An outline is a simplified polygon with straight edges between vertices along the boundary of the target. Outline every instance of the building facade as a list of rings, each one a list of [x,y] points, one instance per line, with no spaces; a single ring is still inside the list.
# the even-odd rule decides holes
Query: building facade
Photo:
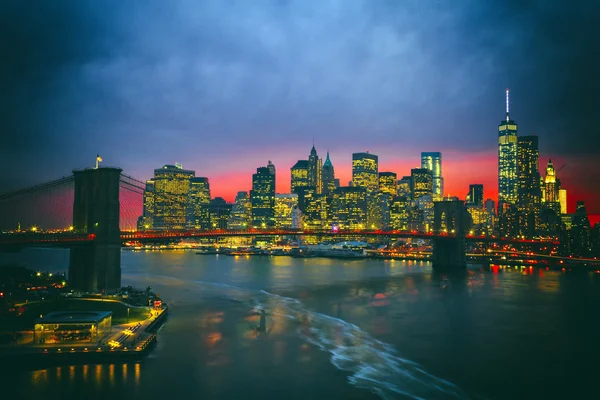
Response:
[[[361,187],[347,187],[338,187],[334,192],[331,207],[331,221],[333,226],[337,226],[341,229],[352,229],[357,230],[366,228],[367,218],[366,219],[367,192],[365,188]]]
[[[411,190],[413,198],[416,202],[421,196],[429,196],[433,197],[433,176],[431,170],[424,168],[416,168],[411,170]]]
[[[275,192],[275,181],[274,168],[264,167],[259,167],[256,172],[252,177],[252,189],[250,194],[251,206],[251,221],[253,229],[264,229],[271,228],[275,225],[274,214]]]
[[[209,206],[211,199],[210,187],[208,178],[204,177],[194,177],[190,179],[190,185],[188,199],[187,221],[186,223],[188,228],[206,230],[211,228],[211,222],[209,210]]]
[[[542,197],[540,184],[539,163],[539,149],[537,136],[523,136],[518,138],[518,156],[517,160],[518,182],[518,187],[517,208],[518,216],[519,234],[528,238],[532,238],[536,236],[540,224],[541,200]]]
[[[433,196],[434,200],[442,200],[444,193],[443,185],[442,168],[442,156],[441,152],[421,152],[421,168],[430,170],[432,175],[433,183]]]
[[[327,152],[326,159],[323,165],[322,172],[322,184],[323,188],[322,193],[327,194],[333,193],[333,192],[339,185],[339,181],[337,181],[337,186],[336,183],[334,168],[332,164],[330,159],[329,152]]]
[[[398,187],[397,174],[392,172],[379,172],[379,191],[382,193],[386,193],[393,196],[396,196],[398,191]]]
[[[184,170],[180,164],[174,165],[165,165],[161,168],[154,170],[154,204],[153,229],[165,230],[174,229],[183,229],[187,227],[188,205],[188,197],[191,178],[195,177],[195,172],[191,170]]]
[[[364,188],[368,194],[373,194],[378,192],[379,185],[378,166],[378,156],[370,153],[352,153],[352,186],[357,187]]]
[[[498,127],[498,213],[501,217],[503,210],[508,209],[504,204],[516,205],[518,193],[518,185],[517,164],[518,152],[517,135],[518,127],[515,121],[511,120],[509,114],[509,102],[508,97],[509,93],[507,88],[506,95],[506,115],[505,120],[501,121]]]

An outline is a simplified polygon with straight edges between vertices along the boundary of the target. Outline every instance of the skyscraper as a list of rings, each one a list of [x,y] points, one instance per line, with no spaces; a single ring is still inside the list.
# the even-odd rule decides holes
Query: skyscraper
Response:
[[[352,183],[353,187],[361,187],[365,189],[368,194],[377,193],[379,184],[378,173],[378,157],[379,156],[367,153],[353,153],[352,158]]]
[[[534,237],[539,226],[539,222],[541,207],[541,193],[539,167],[539,157],[538,136],[523,136],[518,138],[517,142],[518,146],[517,155],[518,188],[517,207],[520,234],[530,238]]]
[[[379,188],[380,192],[389,194],[393,196],[397,195],[398,187],[397,178],[397,174],[392,172],[379,172]]]
[[[309,169],[307,160],[298,160],[296,164],[291,168],[291,191],[294,193],[298,193],[298,188],[309,186],[308,173],[308,169]]]
[[[215,198],[210,200],[208,207],[209,213],[210,229],[226,229],[228,220],[229,220],[232,209],[232,204],[227,203],[224,199],[220,197]]]
[[[308,186],[312,186],[316,188],[315,189],[317,194],[321,194],[322,190],[322,160],[318,158],[318,156],[314,144],[308,158],[308,175],[307,173],[308,181]]]
[[[398,196],[405,196],[408,200],[412,200],[412,183],[411,176],[405,176],[401,178],[403,179],[398,180],[397,185],[397,192]]]
[[[365,187],[339,187],[334,191],[331,208],[331,218],[333,225],[337,226],[341,229],[362,229],[366,228],[367,219],[366,216],[367,194]]]
[[[498,127],[498,213],[501,217],[506,204],[515,205],[517,201],[518,191],[517,162],[517,124],[509,116],[509,90],[506,88],[506,115],[505,120],[501,121]]]
[[[471,184],[469,187],[469,193],[467,196],[467,204],[477,205],[481,207],[483,207],[484,188],[482,184]]]
[[[204,177],[195,177],[190,179],[190,185],[188,197],[187,224],[188,228],[202,229],[206,230],[211,228],[209,205],[211,200],[210,187],[208,178]]]
[[[239,191],[236,196],[234,205],[233,205],[227,225],[227,229],[238,230],[243,230],[249,228],[251,225],[251,204],[250,200],[246,191]]]
[[[154,219],[154,229],[181,229],[186,228],[188,203],[188,197],[190,186],[190,180],[195,176],[195,172],[191,170],[184,170],[180,164],[174,165],[165,165],[161,168],[154,170],[154,206],[155,212]]]
[[[298,195],[294,193],[289,194],[276,194],[275,197],[274,213],[275,223],[275,229],[291,229],[293,226],[293,213],[295,208],[296,210],[298,203]]]
[[[329,152],[327,152],[327,156],[322,168],[322,185],[323,189],[322,192],[326,194],[332,193],[336,188],[334,168],[332,164],[329,156]]]
[[[250,195],[251,203],[252,207],[251,211],[253,228],[263,229],[273,227],[275,222],[274,217],[275,187],[275,175],[271,172],[275,170],[274,168],[264,167],[257,168],[257,172],[252,176],[252,189]]]
[[[411,170],[411,182],[412,186],[411,189],[414,201],[418,199],[422,196],[429,195],[433,197],[433,176],[431,170],[424,168],[415,168]]]
[[[421,168],[427,169],[431,171],[433,180],[433,194],[434,200],[438,200],[442,199],[444,192],[443,188],[442,165],[442,156],[440,152],[421,152]]]
[[[556,171],[551,159],[550,159],[547,165],[546,170],[546,175],[544,180],[543,193],[543,203],[544,208],[551,209],[558,215],[559,215],[561,211],[560,202],[560,182],[556,175]]]
[[[146,182],[145,190],[143,194],[143,214],[141,220],[138,224],[138,229],[141,230],[153,229],[154,227],[155,205],[154,207],[155,197],[155,181],[151,179]]]

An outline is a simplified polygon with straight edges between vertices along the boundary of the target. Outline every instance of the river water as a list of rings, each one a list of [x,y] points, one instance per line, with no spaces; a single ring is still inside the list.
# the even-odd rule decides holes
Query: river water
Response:
[[[169,304],[170,316],[159,332],[157,346],[149,356],[136,362],[95,365],[76,365],[15,372],[3,365],[2,390],[9,398],[164,399],[313,399],[322,398],[359,399],[501,399],[600,398],[596,377],[599,357],[600,321],[596,306],[600,305],[600,275],[594,273],[523,268],[483,269],[472,265],[464,274],[450,275],[434,273],[428,263],[380,260],[298,259],[288,257],[197,255],[192,251],[122,252],[123,284],[143,288],[150,286]],[[50,271],[66,271],[69,251],[36,249],[9,256],[15,261],[26,262],[29,268]],[[260,330],[263,310],[265,331]]]

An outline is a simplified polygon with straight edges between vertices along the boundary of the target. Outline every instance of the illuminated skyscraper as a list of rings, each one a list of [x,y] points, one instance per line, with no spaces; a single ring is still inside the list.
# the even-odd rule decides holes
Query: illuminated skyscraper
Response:
[[[559,193],[560,213],[562,214],[567,214],[567,190],[563,188],[559,188]]]
[[[482,184],[471,184],[469,187],[469,192],[467,196],[467,200],[466,202],[467,204],[476,205],[482,207],[483,207],[484,188]]]
[[[334,190],[331,208],[331,220],[333,224],[341,229],[365,229],[367,221],[366,215],[367,193],[365,188],[361,187],[340,187]]]
[[[405,196],[408,200],[412,200],[412,181],[410,176],[404,176],[402,179],[398,180],[397,185],[397,192],[398,196]]]
[[[429,195],[433,196],[433,176],[431,170],[424,168],[416,168],[411,170],[411,183],[412,185],[411,190],[414,201],[425,195]]]
[[[190,179],[190,185],[188,198],[187,225],[190,228],[207,230],[211,228],[209,205],[211,200],[210,187],[208,178],[204,177],[195,177]]]
[[[392,172],[379,172],[379,190],[380,192],[389,194],[393,196],[397,195],[398,188],[397,179],[397,174]]]
[[[538,136],[523,136],[518,138],[518,155],[517,159],[518,187],[517,208],[520,234],[529,238],[533,238],[535,236],[540,223],[539,219],[541,210],[541,193],[539,167],[539,157]]]
[[[257,168],[257,172],[253,174],[252,183],[252,189],[250,195],[251,202],[252,228],[264,229],[273,227],[275,223],[274,218],[275,188],[275,176],[272,172],[275,166],[271,168],[267,167],[261,167]],[[274,164],[269,163],[270,167]]]
[[[190,180],[195,176],[195,172],[190,170],[184,170],[180,164],[174,165],[166,165],[159,169],[154,169],[154,206],[155,210],[154,221],[154,229],[185,229],[187,220],[188,197],[190,186]]]
[[[498,213],[501,217],[506,204],[515,205],[517,201],[518,191],[517,158],[518,154],[517,145],[517,124],[509,116],[509,91],[507,88],[506,93],[506,117],[498,126],[498,199]]]
[[[243,230],[248,229],[251,225],[251,204],[250,200],[246,191],[239,191],[236,196],[235,202],[232,208],[229,219],[227,224],[227,228],[233,230]]]
[[[147,180],[145,190],[143,194],[143,214],[141,220],[138,224],[138,229],[141,230],[153,229],[154,227],[155,205],[154,207],[155,197],[155,180]]]
[[[430,170],[432,174],[433,182],[433,196],[434,200],[438,200],[442,199],[444,192],[443,188],[442,165],[442,156],[440,152],[421,152],[421,168]]]
[[[308,160],[298,160],[296,164],[291,168],[291,191],[294,193],[298,193],[298,188],[309,186],[308,175]]]
[[[309,185],[299,197],[302,197],[302,208],[303,228],[309,230],[317,230],[322,229],[325,227],[327,219],[327,196],[325,195],[316,193],[315,187]]]
[[[368,194],[372,194],[377,193],[379,180],[378,177],[378,157],[379,156],[367,153],[353,153],[352,158],[352,183],[353,187],[360,187],[365,189]]]
[[[326,194],[332,193],[336,188],[334,168],[332,164],[329,156],[329,152],[327,152],[326,159],[323,165],[322,172],[322,179],[323,193]]]
[[[296,210],[298,203],[298,195],[294,193],[289,194],[276,194],[275,197],[274,216],[275,220],[275,229],[291,229],[293,226],[293,213],[295,208]]]
[[[393,198],[390,207],[390,225],[391,229],[396,230],[404,231],[408,230],[409,215],[409,211],[411,207],[411,200],[406,196],[397,196]]]
[[[219,229],[226,229],[228,220],[229,220],[232,208],[232,204],[227,203],[224,199],[220,197],[215,197],[217,198],[211,199],[208,207],[209,213],[210,229],[214,230]]]
[[[546,175],[544,180],[543,195],[543,204],[544,208],[550,209],[554,211],[558,216],[561,211],[559,194],[560,190],[560,182],[557,177],[556,172],[552,160],[549,160],[546,169]]]
[[[313,144],[310,154],[308,158],[308,186],[314,186],[317,194],[322,194],[322,160],[318,158],[318,156],[315,148]]]

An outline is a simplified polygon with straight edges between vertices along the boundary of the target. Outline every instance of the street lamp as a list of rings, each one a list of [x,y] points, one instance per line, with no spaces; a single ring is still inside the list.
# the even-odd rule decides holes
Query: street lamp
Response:
[[[130,308],[127,308],[127,323],[129,322]]]

